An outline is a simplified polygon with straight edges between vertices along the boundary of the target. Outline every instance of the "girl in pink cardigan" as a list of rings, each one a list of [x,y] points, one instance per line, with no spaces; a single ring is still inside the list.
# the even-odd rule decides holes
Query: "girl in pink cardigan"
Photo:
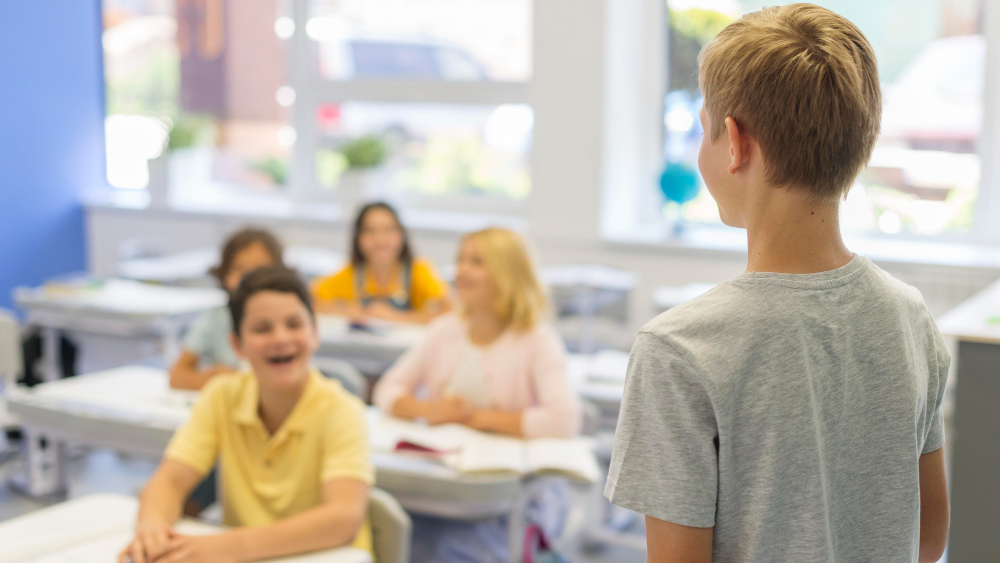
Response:
[[[373,401],[382,411],[401,418],[426,420],[432,424],[458,422],[479,430],[529,438],[542,437],[573,438],[580,430],[580,411],[566,374],[564,345],[552,327],[543,321],[549,305],[523,242],[518,235],[506,229],[489,229],[466,235],[460,246],[455,283],[461,311],[433,321],[423,342],[408,352],[384,375],[374,391]],[[428,561],[482,561],[505,560],[506,523],[501,520],[473,525],[415,517],[413,560]],[[564,485],[543,488],[528,517],[552,533],[557,533],[569,502]]]

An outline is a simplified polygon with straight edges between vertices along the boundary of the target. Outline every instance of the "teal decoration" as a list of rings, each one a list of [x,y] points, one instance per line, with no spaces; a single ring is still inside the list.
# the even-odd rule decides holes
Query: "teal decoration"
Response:
[[[685,164],[672,162],[666,165],[659,181],[660,189],[667,201],[675,202],[680,205],[692,200],[697,196],[700,190],[700,179],[698,173],[691,167]]]

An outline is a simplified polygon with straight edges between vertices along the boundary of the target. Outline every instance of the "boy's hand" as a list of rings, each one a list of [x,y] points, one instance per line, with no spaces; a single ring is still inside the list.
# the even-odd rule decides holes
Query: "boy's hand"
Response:
[[[471,403],[459,396],[449,396],[428,405],[429,412],[426,418],[428,422],[433,425],[448,423],[467,423],[469,419],[475,411]]]
[[[239,563],[240,559],[237,554],[239,550],[235,536],[230,533],[202,536],[192,536],[180,534],[171,531],[170,538],[162,555],[149,563]]]
[[[169,543],[172,530],[168,524],[156,521],[140,521],[136,527],[136,538],[119,554],[118,563],[151,563],[161,556]]]

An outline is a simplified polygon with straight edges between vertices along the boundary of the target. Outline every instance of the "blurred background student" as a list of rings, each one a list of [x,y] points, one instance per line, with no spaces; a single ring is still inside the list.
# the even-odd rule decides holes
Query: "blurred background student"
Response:
[[[202,388],[209,379],[217,374],[237,371],[239,361],[230,341],[232,323],[228,308],[223,306],[204,313],[191,327],[184,338],[182,351],[170,371],[170,384],[173,388],[197,390]],[[266,230],[258,228],[245,228],[233,234],[223,246],[219,264],[210,271],[222,287],[231,295],[247,273],[259,267],[271,265],[283,265],[283,247],[273,234]]]
[[[489,229],[466,235],[460,246],[455,283],[461,310],[433,321],[423,342],[408,352],[385,374],[375,390],[374,403],[384,412],[406,419],[426,419],[433,424],[456,422],[480,430],[528,438],[546,437],[569,438],[580,432],[580,411],[566,375],[564,343],[545,318],[549,303],[521,237],[506,229]],[[414,561],[505,561],[507,556],[505,519],[469,524],[419,517],[414,519]],[[557,480],[537,490],[529,505],[528,519],[551,537],[559,534],[569,503],[565,483]]]
[[[350,263],[338,273],[315,284],[313,290],[317,311],[350,316],[355,322],[368,317],[401,322],[427,322],[450,309],[447,286],[438,276],[430,262],[414,258],[408,235],[394,209],[386,203],[376,202],[363,206],[355,219],[352,241]]]

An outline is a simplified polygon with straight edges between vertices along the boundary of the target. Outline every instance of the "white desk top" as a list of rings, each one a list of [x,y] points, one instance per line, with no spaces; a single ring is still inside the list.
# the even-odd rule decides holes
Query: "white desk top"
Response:
[[[660,286],[654,291],[653,298],[654,305],[657,309],[666,310],[684,303],[693,299],[713,288],[717,284],[705,283],[691,283],[681,286]]]
[[[104,563],[116,561],[118,554],[132,538],[138,502],[135,498],[111,494],[96,494],[82,497],[46,508],[0,523],[0,542],[5,562],[15,563],[32,561],[38,563]],[[339,548],[303,555],[271,560],[286,563],[371,563],[371,557],[367,552],[351,548]],[[190,520],[183,520],[175,527],[179,532],[194,535],[221,533],[222,528]]]
[[[580,287],[627,292],[632,290],[636,285],[638,276],[632,271],[595,264],[566,264],[568,265],[550,266],[542,268],[540,272],[540,277],[543,283],[552,287]]]
[[[339,344],[349,346],[360,346],[381,348],[398,351],[400,354],[420,341],[427,330],[424,325],[395,323],[374,320],[370,321],[371,330],[363,330],[351,329],[349,320],[345,317],[336,315],[321,314],[317,316],[317,325],[321,344]]]
[[[939,329],[943,335],[966,341],[1000,344],[1000,280],[940,317],[937,321]]]
[[[121,317],[157,317],[196,314],[206,310],[225,305],[227,301],[225,292],[218,289],[202,288],[188,288],[152,285],[129,280],[112,278],[94,287],[74,289],[42,286],[33,288],[20,287],[16,289],[14,297],[18,305],[27,310],[41,310],[71,314],[100,314]]]
[[[177,283],[194,280],[208,276],[208,272],[219,260],[219,252],[217,248],[206,247],[150,258],[136,259],[119,262],[117,266],[118,275],[124,278],[165,283]],[[309,278],[333,274],[345,265],[345,257],[343,253],[319,247],[307,246],[288,246],[284,252],[284,258],[287,265],[299,271],[304,277]]]
[[[623,400],[624,386],[629,358],[629,353],[615,350],[603,350],[592,355],[580,354],[568,354],[567,359],[567,374],[572,384],[581,397],[601,404],[614,406],[615,411]]]

